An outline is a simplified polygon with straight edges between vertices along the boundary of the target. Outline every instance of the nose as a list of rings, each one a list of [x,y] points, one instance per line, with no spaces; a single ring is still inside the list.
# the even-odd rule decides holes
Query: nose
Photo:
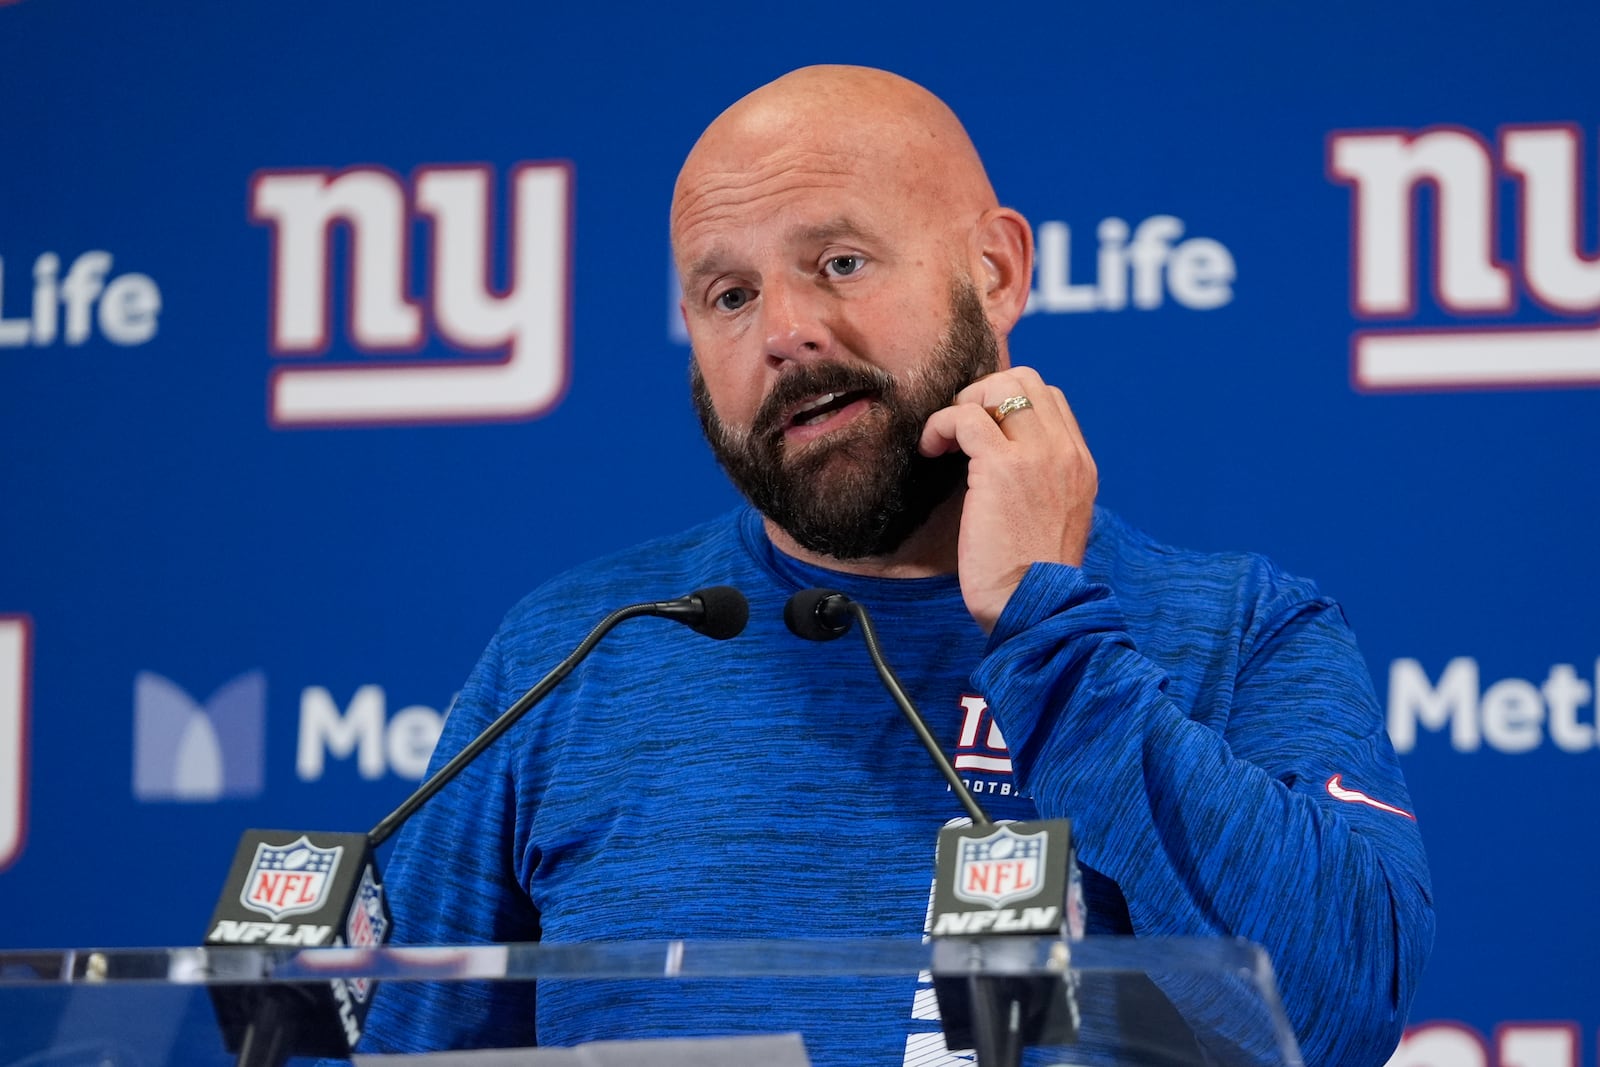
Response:
[[[768,362],[775,367],[791,362],[815,359],[830,354],[833,344],[833,334],[828,324],[825,298],[813,286],[785,281],[765,285],[761,294],[765,352]]]

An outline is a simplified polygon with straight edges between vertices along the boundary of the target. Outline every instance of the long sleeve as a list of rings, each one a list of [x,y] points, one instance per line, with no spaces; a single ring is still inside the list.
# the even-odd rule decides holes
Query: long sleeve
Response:
[[[1183,679],[1194,704],[1182,706],[1168,694],[1176,680],[1137,647],[1113,589],[1073,567],[1033,566],[991,636],[988,652],[972,678],[987,697],[1042,816],[1071,818],[1083,862],[1119,887],[1135,934],[1245,937],[1267,948],[1307,1062],[1352,1067],[1382,1064],[1397,1041],[1434,931],[1431,898],[1421,840],[1365,667],[1338,607],[1294,582],[1266,580],[1235,633],[1212,634],[1200,611],[1187,638],[1219,650],[1178,662],[1227,663],[1229,678]],[[1167,619],[1166,630],[1184,636],[1187,619]]]

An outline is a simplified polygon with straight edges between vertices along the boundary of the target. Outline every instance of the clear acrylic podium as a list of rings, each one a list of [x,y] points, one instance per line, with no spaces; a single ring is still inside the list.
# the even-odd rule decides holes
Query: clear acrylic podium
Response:
[[[224,1046],[211,1000],[211,985],[325,982],[335,978],[367,978],[386,984],[403,982],[639,980],[658,983],[722,978],[753,986],[793,978],[839,982],[842,989],[863,978],[904,976],[908,990],[926,987],[931,975],[976,983],[1027,976],[1059,979],[1069,992],[1078,1025],[1073,1041],[1027,1052],[1025,1063],[1080,1067],[1301,1067],[1299,1052],[1275,991],[1271,968],[1262,949],[1241,940],[1090,938],[1069,942],[1047,938],[1001,937],[939,941],[670,942],[403,948],[354,951],[334,949],[185,948],[0,952],[0,1067],[205,1067],[235,1063]],[[936,1022],[926,1022],[927,1035],[913,1038],[929,1050],[926,1062],[939,1062],[944,1045]],[[824,1039],[828,1019],[818,1018],[816,1036],[798,1035],[808,1048]],[[543,1063],[531,1049],[525,1059],[496,1059],[494,1063]],[[639,1063],[656,1062],[641,1045]],[[751,1033],[760,1033],[760,1019],[751,1019]]]

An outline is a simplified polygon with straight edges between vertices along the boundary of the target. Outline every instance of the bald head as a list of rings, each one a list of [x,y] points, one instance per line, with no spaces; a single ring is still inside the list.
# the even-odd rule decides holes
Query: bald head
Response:
[[[743,366],[782,367],[811,357],[885,365],[914,362],[891,351],[920,333],[925,354],[955,322],[954,296],[970,289],[999,344],[1002,366],[1009,356],[1005,339],[1025,308],[1031,280],[1032,236],[1025,218],[998,202],[969,136],[950,109],[927,90],[894,74],[860,67],[822,66],[799,69],[747,95],[718,116],[696,143],[679,173],[672,206],[671,237],[683,295],[680,305],[696,359],[702,367],[723,357]],[[710,374],[713,399],[722,407],[716,376]]]
[[[876,69],[846,66],[815,66],[798,69],[750,93],[723,112],[704,132],[687,157],[673,192],[672,233],[677,246],[684,230],[764,182],[779,190],[791,181],[853,179],[874,184],[933,221],[949,225],[967,224],[998,203],[974,146],[954,112],[930,92],[905,78]]]

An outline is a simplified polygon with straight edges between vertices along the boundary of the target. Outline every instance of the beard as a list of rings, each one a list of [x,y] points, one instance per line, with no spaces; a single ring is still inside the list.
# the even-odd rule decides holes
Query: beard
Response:
[[[802,363],[785,373],[764,400],[748,430],[726,426],[716,414],[696,361],[691,359],[692,398],[706,439],[731,481],[752,505],[805,549],[840,560],[854,560],[891,554],[928,521],[934,510],[965,485],[967,457],[957,452],[933,458],[922,457],[917,446],[926,420],[969,383],[998,369],[998,343],[971,283],[956,284],[950,300],[950,324],[924,364],[900,378],[871,365],[834,362]],[[875,403],[848,426],[789,453],[786,416],[795,404],[826,393],[868,395]]]

